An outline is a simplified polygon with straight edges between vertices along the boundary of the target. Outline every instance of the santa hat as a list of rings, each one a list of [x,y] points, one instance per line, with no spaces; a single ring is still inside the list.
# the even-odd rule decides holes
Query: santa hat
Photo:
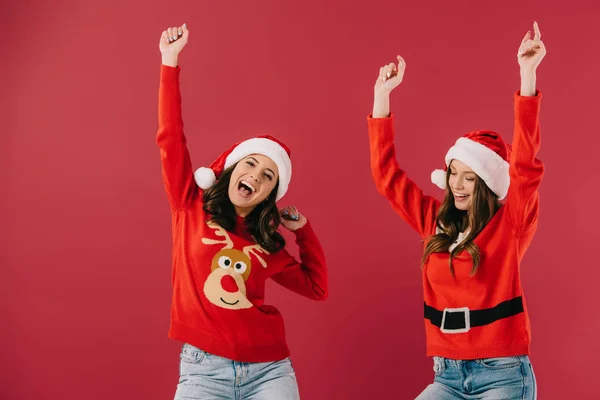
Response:
[[[279,183],[276,200],[280,200],[286,193],[291,179],[292,167],[290,157],[292,152],[284,144],[273,137],[268,135],[258,136],[235,144],[218,158],[208,167],[200,167],[194,173],[194,177],[198,186],[203,189],[207,189],[214,185],[217,179],[225,170],[251,154],[260,154],[268,157],[277,165],[279,173]]]
[[[509,157],[510,146],[506,144],[499,134],[491,131],[475,131],[467,134],[457,140],[454,146],[450,148],[445,157],[445,170],[434,170],[431,175],[432,182],[442,189],[446,189],[446,172],[452,160],[456,159],[462,162],[471,168],[501,200],[506,197],[510,183],[508,156]]]

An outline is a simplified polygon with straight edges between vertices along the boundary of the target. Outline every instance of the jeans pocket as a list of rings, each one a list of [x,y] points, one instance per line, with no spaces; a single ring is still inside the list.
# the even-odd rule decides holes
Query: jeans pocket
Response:
[[[199,364],[207,357],[207,353],[200,349],[190,345],[186,343],[182,347],[180,357],[181,361],[186,363],[193,364]]]
[[[434,363],[433,368],[436,377],[442,376],[445,370],[445,360],[443,357],[435,356],[433,358]]]
[[[486,358],[477,360],[477,362],[484,367],[490,369],[500,369],[519,368],[521,365],[521,359],[516,356],[514,357],[508,357]]]
[[[188,344],[184,344],[180,354],[179,373],[180,377],[179,382],[181,384],[187,384],[189,380],[202,375],[207,367],[203,364],[208,354],[202,350]]]

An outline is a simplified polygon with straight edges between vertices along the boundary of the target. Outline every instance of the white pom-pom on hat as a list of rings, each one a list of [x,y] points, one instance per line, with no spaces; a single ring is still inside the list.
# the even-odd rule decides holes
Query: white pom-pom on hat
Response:
[[[431,181],[437,186],[442,189],[446,189],[446,172],[445,170],[437,169],[438,170],[434,170],[431,174]]]
[[[195,181],[200,188],[204,190],[209,188],[215,184],[216,180],[216,176],[214,172],[211,168],[205,167],[199,167],[194,173],[194,177]]]

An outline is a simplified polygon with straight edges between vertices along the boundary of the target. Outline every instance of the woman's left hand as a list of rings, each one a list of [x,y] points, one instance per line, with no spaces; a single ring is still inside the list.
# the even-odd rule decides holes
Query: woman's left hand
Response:
[[[541,40],[541,33],[537,21],[534,24],[534,37],[531,39],[531,31],[528,31],[523,39],[518,52],[518,60],[521,70],[524,70],[528,72],[535,72],[537,68],[546,54],[546,50],[544,44]]]
[[[304,215],[300,214],[295,206],[289,206],[281,209],[280,212],[281,220],[281,224],[287,229],[291,231],[295,231],[303,227],[307,223],[307,219]]]

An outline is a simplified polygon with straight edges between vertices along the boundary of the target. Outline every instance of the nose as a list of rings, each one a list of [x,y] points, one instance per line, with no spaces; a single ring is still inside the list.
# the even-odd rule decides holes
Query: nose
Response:
[[[221,281],[221,285],[224,290],[230,293],[234,293],[238,291],[239,289],[235,280],[232,276],[228,275],[226,275],[222,277]]]
[[[463,187],[463,178],[459,177],[457,177],[454,181],[452,187],[455,189],[459,189]]]
[[[251,181],[258,182],[258,178],[252,173],[253,174],[249,174],[248,177]]]

